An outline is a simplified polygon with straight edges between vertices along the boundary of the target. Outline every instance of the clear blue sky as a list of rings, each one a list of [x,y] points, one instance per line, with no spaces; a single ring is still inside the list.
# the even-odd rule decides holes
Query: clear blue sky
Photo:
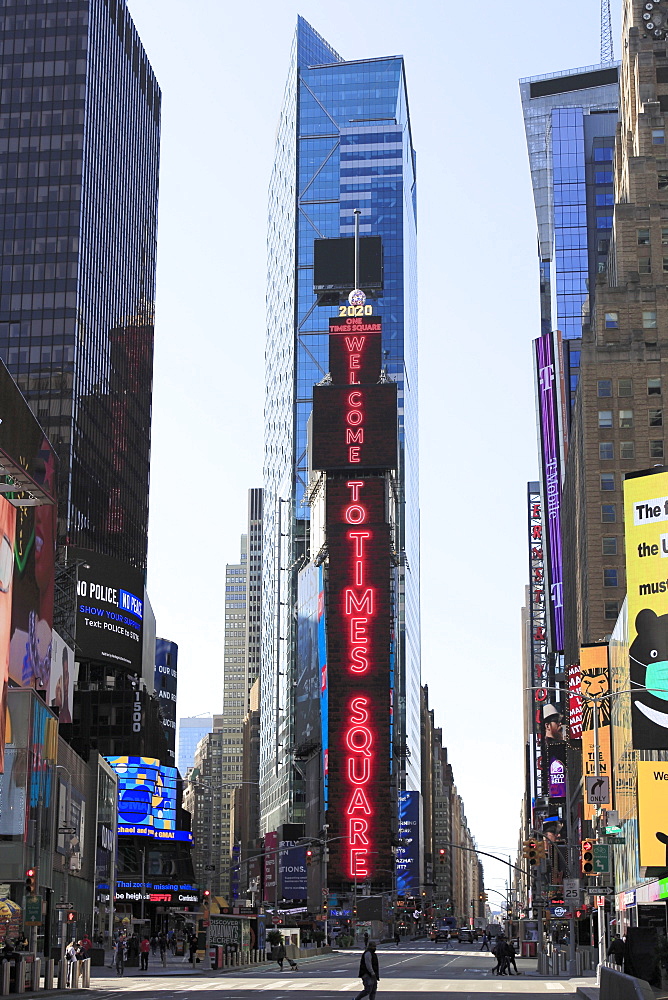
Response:
[[[275,132],[296,17],[299,12],[347,59],[402,54],[406,64],[419,182],[423,676],[449,751],[472,831],[482,849],[515,851],[522,788],[520,614],[527,574],[525,490],[537,473],[530,342],[539,332],[535,222],[517,81],[520,77],[599,63],[599,0],[564,0],[549,5],[521,0],[465,4],[388,0],[308,0],[297,7],[289,0],[243,4],[210,0],[129,0],[129,6],[164,93],[148,588],[162,635],[180,643],[178,715],[221,710],[224,563],[237,561],[245,521],[247,487],[261,485],[266,197]],[[489,862],[486,884],[502,888],[506,870]],[[615,53],[619,55],[620,0],[615,0]]]

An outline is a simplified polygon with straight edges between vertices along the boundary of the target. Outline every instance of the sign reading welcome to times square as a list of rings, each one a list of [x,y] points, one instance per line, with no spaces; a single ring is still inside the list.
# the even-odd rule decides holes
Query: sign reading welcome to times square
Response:
[[[142,572],[119,560],[84,550],[75,550],[78,562],[77,585],[76,641],[78,656],[84,659],[94,659],[141,672],[144,580]]]

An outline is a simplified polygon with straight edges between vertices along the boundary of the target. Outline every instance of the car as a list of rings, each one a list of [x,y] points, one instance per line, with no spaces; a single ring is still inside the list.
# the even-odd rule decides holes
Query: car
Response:
[[[464,942],[473,943],[474,939],[474,935],[470,928],[464,927],[459,929],[459,941]]]
[[[439,928],[431,930],[431,938],[434,942],[438,942],[440,940],[448,940],[452,936],[448,928]]]

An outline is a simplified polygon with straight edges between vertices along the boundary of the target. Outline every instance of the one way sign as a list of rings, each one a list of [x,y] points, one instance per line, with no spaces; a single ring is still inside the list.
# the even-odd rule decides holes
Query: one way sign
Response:
[[[591,805],[597,805],[606,804],[610,802],[609,791],[609,776],[586,776],[587,803]]]

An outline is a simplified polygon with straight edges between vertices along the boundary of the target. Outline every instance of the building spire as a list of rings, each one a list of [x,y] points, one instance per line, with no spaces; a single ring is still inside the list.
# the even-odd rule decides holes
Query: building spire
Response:
[[[611,17],[611,7],[610,0],[601,0],[601,37],[600,60],[601,64],[606,64],[614,62],[613,39]]]

